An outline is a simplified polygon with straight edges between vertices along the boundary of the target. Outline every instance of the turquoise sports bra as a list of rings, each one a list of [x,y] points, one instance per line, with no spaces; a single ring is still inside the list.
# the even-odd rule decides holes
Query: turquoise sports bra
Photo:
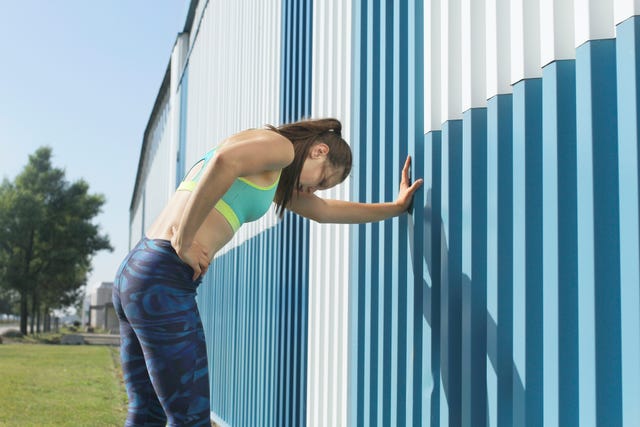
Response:
[[[240,177],[236,179],[228,190],[216,204],[215,209],[222,214],[230,225],[234,232],[244,223],[254,221],[263,216],[268,210],[273,200],[280,177],[278,174],[278,179],[268,187],[259,186],[244,178]],[[198,172],[191,180],[183,180],[176,191],[193,191],[201,177],[204,169],[213,156],[217,148],[216,147],[209,151],[194,165],[186,175],[199,163],[203,162],[201,169]]]

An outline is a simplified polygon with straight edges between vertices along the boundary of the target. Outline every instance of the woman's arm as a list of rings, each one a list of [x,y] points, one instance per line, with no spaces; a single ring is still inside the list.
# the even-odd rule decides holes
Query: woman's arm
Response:
[[[402,173],[401,183],[398,197],[395,202],[379,203],[362,203],[325,199],[306,193],[299,193],[291,199],[289,209],[300,215],[321,223],[363,223],[381,221],[401,214],[408,210],[414,193],[423,183],[422,178],[409,185],[409,175],[410,157],[407,157]]]
[[[179,224],[173,235],[172,244],[180,256],[189,249],[198,230],[211,210],[238,177],[254,175],[269,171],[280,170],[293,161],[294,155],[293,147],[289,140],[274,132],[266,130],[247,130],[228,138],[207,165],[198,184],[194,190],[185,207]]]

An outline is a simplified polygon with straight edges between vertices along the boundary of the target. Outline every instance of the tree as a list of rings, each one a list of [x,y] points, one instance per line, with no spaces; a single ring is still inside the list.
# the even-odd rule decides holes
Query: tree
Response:
[[[101,234],[98,226],[92,223],[92,219],[99,213],[105,201],[103,196],[89,194],[89,186],[83,179],[72,183],[66,182],[64,170],[52,167],[51,160],[52,153],[50,147],[42,147],[30,156],[28,164],[12,183],[5,179],[0,187],[0,284],[18,293],[20,302],[21,330],[26,335],[29,302],[31,306],[31,332],[34,332],[34,320],[39,319],[42,308],[45,316],[50,310],[70,305],[79,294],[91,269],[91,261],[94,254],[101,250],[112,250],[107,236]]]

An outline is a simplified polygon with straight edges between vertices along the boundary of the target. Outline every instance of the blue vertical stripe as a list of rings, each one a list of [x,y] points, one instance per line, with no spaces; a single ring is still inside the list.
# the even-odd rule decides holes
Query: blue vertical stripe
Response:
[[[487,285],[486,281],[487,247],[487,108],[472,108],[463,114],[462,166],[462,236],[463,234],[461,287],[462,297],[462,379],[461,386],[462,426],[486,426],[486,402],[487,398],[486,387],[486,329],[487,325],[486,318],[487,309],[486,300]]]
[[[620,207],[621,306],[622,334],[622,397],[623,425],[630,425],[640,418],[640,376],[640,322],[640,215],[639,196],[640,182],[638,170],[640,163],[640,151],[638,146],[640,121],[640,17],[635,16],[628,19],[617,26],[617,74],[618,106]]]
[[[461,263],[462,251],[462,120],[449,120],[442,125],[442,215],[444,227],[442,260],[443,264],[441,283],[441,325],[443,333],[441,347],[441,364],[444,390],[448,407],[442,409],[447,411],[450,426],[455,427],[461,425],[461,380],[462,335],[461,324],[462,319],[461,300],[462,267]]]
[[[408,351],[408,358],[411,368],[410,374],[411,379],[409,393],[412,397],[412,425],[417,426],[425,425],[429,412],[425,406],[428,401],[426,397],[432,383],[425,353],[427,348],[428,326],[425,318],[424,295],[426,291],[424,284],[424,238],[425,194],[424,186],[415,194],[408,221],[408,240],[409,249],[407,254],[410,273],[413,280],[409,282],[409,299],[408,304],[413,312],[408,320],[413,336]],[[406,35],[408,47],[407,64],[407,108],[408,151],[412,156],[412,167],[410,175],[413,182],[425,172],[424,135],[424,66],[423,62],[424,42],[424,13],[422,1],[409,2],[406,12]]]
[[[513,102],[511,94],[502,94],[493,97],[488,101],[487,116],[487,196],[488,200],[487,213],[487,240],[488,244],[487,259],[487,337],[488,379],[489,425],[501,427],[513,426],[513,374],[514,370],[513,353]]]
[[[367,136],[366,104],[367,100],[366,79],[363,74],[367,68],[368,51],[367,47],[368,19],[363,19],[368,13],[368,2],[354,1],[352,19],[353,36],[352,83],[352,133],[351,137],[354,163],[352,175],[351,198],[357,200],[366,201],[366,154],[367,144],[356,143]],[[363,396],[364,382],[365,340],[364,334],[365,316],[365,293],[367,285],[364,280],[365,270],[361,268],[352,268],[350,275],[349,298],[349,340],[350,344],[348,353],[349,367],[347,418],[348,425],[362,425],[365,411],[364,407],[365,403]],[[365,225],[353,225],[351,229],[350,254],[351,265],[358,266],[363,264],[366,250]]]
[[[587,144],[591,146],[591,158],[578,159],[592,162],[593,206],[579,205],[580,210],[591,209],[593,213],[593,272],[595,323],[595,344],[597,420],[599,424],[614,426],[622,425],[621,390],[621,336],[620,313],[620,244],[617,121],[616,58],[616,44],[614,39],[589,41],[577,49],[576,61],[578,145]],[[583,268],[580,273],[589,274]],[[583,166],[579,160],[578,169]]]
[[[416,215],[420,224],[407,216],[381,223],[355,227],[351,249],[352,265],[350,336],[352,344],[350,354],[352,373],[349,380],[350,400],[349,424],[358,425],[418,424],[422,422],[423,400],[423,290],[423,211]],[[422,51],[422,1],[414,1],[397,4],[376,0],[372,2],[354,1],[353,119],[354,179],[353,199],[372,202],[393,200],[397,195],[397,187],[405,157],[410,151],[414,156],[415,176],[422,176],[422,146],[424,137],[422,128],[423,78],[422,62],[416,54]]]
[[[425,156],[424,163],[424,229],[423,246],[425,263],[424,274],[423,316],[430,327],[430,339],[424,356],[432,362],[423,368],[425,372],[430,372],[431,391],[426,397],[427,401],[422,413],[430,414],[423,424],[435,427],[440,426],[440,397],[442,388],[440,380],[441,350],[441,316],[440,312],[441,288],[442,225],[440,192],[441,186],[441,131],[431,131],[425,137],[424,152]],[[428,385],[423,383],[423,389],[429,393]],[[419,209],[420,205],[414,203],[414,209]]]
[[[514,85],[513,102],[514,121],[513,125],[514,217],[514,291],[514,353],[517,371],[524,387],[524,396],[520,395],[517,380],[518,376],[514,377],[514,425],[542,426],[542,288],[542,109],[542,79],[526,79]]]
[[[543,183],[545,220],[544,227],[544,300],[545,314],[544,319],[545,385],[545,418],[549,417],[560,426],[578,426],[579,371],[576,362],[578,355],[578,323],[577,228],[576,120],[575,60],[562,60],[547,65],[543,71],[543,145],[545,172]],[[551,306],[556,312],[549,312]]]
[[[179,129],[178,151],[176,159],[176,189],[181,182],[185,174],[186,141],[188,94],[188,82],[189,68],[188,63],[183,73],[180,85],[180,106]]]

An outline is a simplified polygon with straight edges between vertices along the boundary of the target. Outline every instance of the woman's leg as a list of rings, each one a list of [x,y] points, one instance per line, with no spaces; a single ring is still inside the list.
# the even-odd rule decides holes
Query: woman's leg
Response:
[[[170,426],[210,426],[208,369],[205,340],[201,322],[194,316],[185,314],[180,320],[173,316],[161,325],[137,327],[136,332],[145,355],[146,366],[154,388],[167,416]],[[194,299],[190,314],[198,314]]]
[[[120,331],[121,341],[120,352],[123,375],[129,401],[128,408],[128,414],[125,427],[139,426],[166,426],[167,418],[154,390],[146,365],[142,349],[138,340],[122,309],[118,292],[114,289],[113,303],[120,321]]]
[[[195,299],[197,283],[191,281],[192,270],[176,256],[168,241],[144,240],[143,247],[131,256],[121,274],[122,278],[119,293],[126,329],[128,324],[136,339],[135,343],[142,352],[147,373],[156,395],[166,414],[170,426],[210,426],[208,372],[205,339]]]

